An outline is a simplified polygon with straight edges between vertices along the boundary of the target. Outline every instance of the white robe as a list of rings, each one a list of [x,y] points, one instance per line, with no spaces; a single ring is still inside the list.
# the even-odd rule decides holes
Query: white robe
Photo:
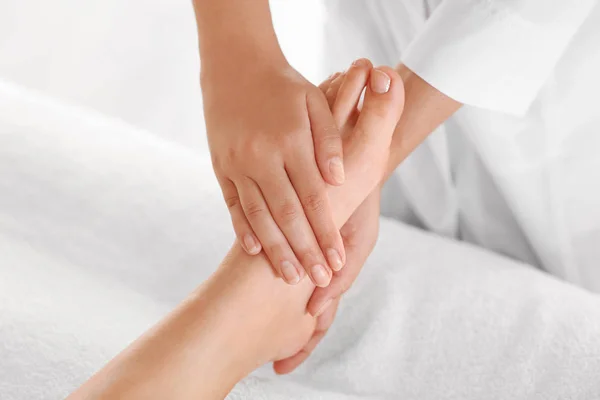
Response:
[[[569,2],[532,0],[458,1],[345,0],[329,1],[327,38],[330,67],[338,69],[357,57],[370,57],[377,63],[393,65],[402,61],[425,80],[450,97],[465,103],[464,108],[441,127],[398,168],[387,188],[385,203],[388,214],[445,235],[462,239],[538,266],[557,276],[595,291],[600,291],[600,146],[600,73],[600,6],[594,1]]]

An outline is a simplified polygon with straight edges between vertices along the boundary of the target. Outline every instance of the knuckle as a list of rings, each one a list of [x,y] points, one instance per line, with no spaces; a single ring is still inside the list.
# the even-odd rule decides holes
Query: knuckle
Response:
[[[224,172],[224,166],[226,163],[221,156],[215,153],[211,153],[211,160],[213,168],[214,171],[218,174],[220,174]]]
[[[231,146],[224,151],[219,154],[211,154],[213,168],[217,171],[228,175],[237,170],[244,159],[244,155],[241,152],[239,146]]]
[[[238,160],[239,158],[239,149],[238,151],[237,147],[229,147],[227,150],[226,157],[226,161],[230,163]]]
[[[243,151],[247,159],[252,160],[260,158],[265,150],[265,143],[260,140],[255,140],[248,142],[243,145]]]
[[[240,204],[240,199],[238,195],[236,194],[234,195],[226,196],[225,199],[226,204],[229,209],[233,209],[234,208]]]
[[[305,146],[308,142],[312,146],[312,141],[311,137],[310,130],[303,130],[294,130],[287,133],[281,136],[280,141],[281,147],[288,153],[297,153],[299,148],[300,147]]]
[[[300,215],[300,211],[296,204],[292,201],[286,199],[278,209],[278,215],[279,219],[283,222],[290,222],[296,220]]]
[[[316,193],[312,193],[304,197],[303,206],[307,210],[313,212],[322,212],[325,207],[325,201],[324,197],[320,194]]]
[[[253,137],[253,139],[240,139],[232,149],[233,151],[231,161],[240,167],[245,168],[254,168],[261,165],[272,157],[274,153],[272,150],[271,142],[267,139],[262,137],[261,133],[256,133]]]
[[[320,143],[328,143],[340,141],[341,139],[338,128],[334,125],[326,125],[322,127],[317,138]]]
[[[257,202],[249,201],[245,206],[245,213],[249,219],[256,219],[262,216],[265,212],[266,211],[265,207],[261,204]]]
[[[282,152],[284,149],[283,145],[266,143],[255,143],[248,146],[247,150],[245,150],[243,160],[240,164],[240,167],[244,169],[244,171],[252,171],[257,178],[257,179],[271,177],[276,171],[280,171],[284,166],[284,156]]]

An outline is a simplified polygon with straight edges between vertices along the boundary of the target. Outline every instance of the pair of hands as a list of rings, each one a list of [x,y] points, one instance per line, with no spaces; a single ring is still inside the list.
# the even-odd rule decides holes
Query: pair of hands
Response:
[[[339,232],[335,226],[326,190],[326,184],[343,184],[342,139],[354,129],[359,114],[356,101],[335,102],[338,97],[358,100],[368,80],[373,92],[386,93],[390,84],[389,76],[379,69],[373,70],[370,61],[362,59],[356,61],[345,73],[333,75],[317,88],[292,69],[260,69],[258,75],[243,75],[230,82],[211,81],[203,86],[207,127],[214,168],[232,217],[235,232],[245,251],[254,255],[264,250],[276,272],[291,284],[299,282],[306,272],[318,286],[308,304],[308,312],[319,317],[313,336],[298,354],[275,364],[277,372],[291,371],[308,356],[332,323],[341,294],[351,285],[374,246],[378,234],[379,190],[374,190]]]

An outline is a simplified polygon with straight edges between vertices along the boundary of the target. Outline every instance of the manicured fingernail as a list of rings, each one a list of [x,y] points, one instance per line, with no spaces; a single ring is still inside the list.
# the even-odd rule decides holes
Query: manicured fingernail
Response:
[[[334,180],[339,184],[343,184],[345,180],[345,175],[343,163],[340,157],[333,157],[329,162],[329,168]]]
[[[246,234],[243,239],[245,249],[249,254],[254,255],[258,254],[260,252],[261,248],[260,244],[258,244],[257,240],[250,234]]]
[[[327,252],[328,261],[330,266],[334,271],[338,271],[342,269],[343,265],[343,263],[340,255],[338,251],[334,249],[328,249]]]
[[[296,284],[300,281],[300,277],[295,267],[291,262],[287,261],[283,261],[281,265],[281,270],[285,280],[290,284]]]
[[[378,69],[373,69],[371,73],[370,80],[370,85],[372,90],[376,93],[383,94],[388,92],[391,84],[391,78],[384,72]]]
[[[324,313],[331,304],[332,303],[332,299],[328,299],[328,300],[323,303],[323,304],[314,315],[316,317],[318,317]]]
[[[314,265],[311,269],[311,273],[313,280],[317,286],[321,287],[325,287],[329,285],[330,278],[324,267],[322,265],[316,264],[318,265]]]

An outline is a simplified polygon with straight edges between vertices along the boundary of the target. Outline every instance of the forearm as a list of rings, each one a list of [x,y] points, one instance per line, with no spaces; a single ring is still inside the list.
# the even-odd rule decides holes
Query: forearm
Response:
[[[403,79],[405,90],[405,103],[403,113],[394,132],[385,179],[387,179],[398,165],[441,124],[445,121],[463,105],[445,95],[430,85],[401,63],[396,69]]]
[[[285,59],[278,43],[273,26],[268,0],[193,0],[197,24],[200,54],[202,65],[202,73],[211,75],[218,74],[225,76],[239,72],[240,66],[247,68],[249,63],[257,62],[276,63],[285,63]]]

